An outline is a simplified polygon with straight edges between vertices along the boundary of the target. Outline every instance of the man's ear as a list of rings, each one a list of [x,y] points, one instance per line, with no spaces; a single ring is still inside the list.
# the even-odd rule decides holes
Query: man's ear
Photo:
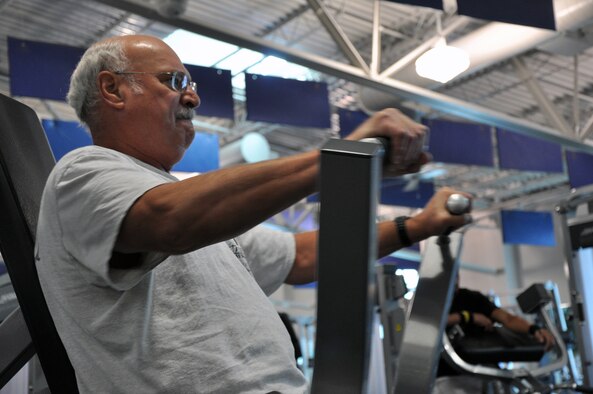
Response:
[[[109,71],[101,71],[98,75],[98,86],[100,95],[106,105],[119,109],[123,108],[124,103],[123,96],[121,89],[120,79],[113,73]]]

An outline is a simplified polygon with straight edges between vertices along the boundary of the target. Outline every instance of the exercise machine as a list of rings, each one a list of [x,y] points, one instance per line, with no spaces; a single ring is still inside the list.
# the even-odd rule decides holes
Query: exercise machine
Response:
[[[380,143],[373,144],[357,141],[330,140],[321,151],[321,206],[319,238],[317,328],[315,367],[312,383],[312,393],[338,392],[343,393],[367,393],[369,385],[370,340],[372,333],[373,313],[377,299],[377,281],[375,276],[376,238],[375,216],[384,149]],[[409,310],[401,338],[391,337],[385,358],[388,392],[398,394],[418,393],[430,394],[434,386],[438,362],[443,345],[450,355],[451,346],[444,334],[447,314],[452,300],[455,279],[459,266],[458,257],[462,241],[462,233],[456,232],[427,239],[418,286]],[[503,372],[465,365],[467,372],[489,378],[493,376],[519,383],[521,393],[548,393],[558,389],[567,389],[590,392],[578,382],[570,382],[552,387],[541,384],[536,377],[566,363],[566,349],[562,350],[560,359],[544,369],[529,371]],[[586,238],[593,246],[593,224],[581,232],[581,238]],[[592,368],[587,351],[583,351],[583,335],[579,335],[580,346],[587,368]],[[585,320],[584,315],[579,317],[580,322]],[[463,360],[459,357],[459,364],[463,366]]]
[[[529,362],[539,361],[544,351],[542,346],[528,344],[509,347],[503,346],[467,349],[466,354],[462,357],[451,342],[446,332],[443,337],[444,356],[449,364],[455,367],[458,371],[487,380],[492,380],[504,383],[505,387],[511,387],[515,389],[514,393],[527,394],[537,393],[542,394],[554,393],[563,390],[570,390],[574,392],[593,393],[593,389],[577,384],[573,379],[555,384],[547,384],[541,379],[551,375],[552,372],[563,369],[567,365],[568,359],[568,354],[561,334],[545,309],[546,305],[552,301],[552,297],[543,284],[538,283],[529,287],[516,298],[523,313],[530,314],[537,313],[545,328],[549,330],[555,339],[556,358],[551,362],[531,368],[525,366],[511,369],[501,369],[491,365],[500,362],[517,361]]]
[[[331,140],[321,149],[320,216],[318,270],[317,329],[315,366],[312,383],[312,393],[338,392],[343,393],[366,393],[368,388],[368,375],[373,316],[377,295],[375,271],[376,256],[376,230],[375,217],[382,164],[385,148],[381,141],[363,142],[359,141]],[[436,249],[429,247],[427,253],[444,255],[443,264],[422,264],[421,278],[403,337],[402,347],[398,359],[407,361],[396,366],[395,382],[389,388],[401,393],[428,392],[433,382],[445,320],[444,310],[448,310],[453,292],[452,274],[457,263],[450,253],[450,244],[459,250],[461,238],[457,233],[442,236]],[[406,385],[408,381],[420,382],[421,390]],[[450,208],[462,213],[457,201],[452,201]],[[390,376],[393,363],[390,358],[386,364]],[[427,369],[427,361],[433,366]]]
[[[46,179],[54,165],[55,161],[44,132],[36,114],[31,108],[11,98],[0,94],[0,186],[0,206],[4,207],[3,217],[0,223],[0,249],[20,306],[0,324],[0,387],[10,380],[19,369],[36,353],[40,361],[49,389],[57,393],[78,393],[74,371],[56,329],[48,309],[38,280],[34,257],[34,240],[42,192]]]

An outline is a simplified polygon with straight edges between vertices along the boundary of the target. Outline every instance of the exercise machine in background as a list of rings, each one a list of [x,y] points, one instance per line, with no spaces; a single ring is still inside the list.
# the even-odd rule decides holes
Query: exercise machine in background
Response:
[[[554,300],[543,284],[537,283],[528,288],[517,297],[517,301],[524,314],[532,314],[536,313],[545,328],[551,332],[556,342],[554,349],[555,357],[546,363],[539,363],[545,351],[543,345],[527,342],[523,344],[511,337],[506,341],[494,344],[474,343],[462,343],[462,340],[454,345],[455,335],[450,333],[444,333],[443,338],[444,355],[447,362],[457,370],[467,375],[479,377],[486,382],[500,382],[507,392],[526,394],[531,393],[547,394],[567,390],[575,392],[593,393],[593,389],[576,384],[573,374],[556,383],[547,383],[553,372],[563,370],[568,364],[568,353],[562,335],[544,308]],[[509,362],[520,362],[522,366],[510,369],[501,369],[496,365]]]
[[[577,378],[577,382],[589,386],[593,386],[593,287],[589,286],[593,275],[593,186],[588,186],[576,190],[566,199],[558,203],[555,209],[559,219],[557,223],[560,228],[558,232],[562,235],[562,241],[565,259],[565,265],[568,275],[571,306],[573,317],[573,327],[577,346],[576,350],[580,359],[581,376]]]
[[[376,254],[375,216],[384,150],[381,145],[356,141],[330,140],[321,151],[321,178],[317,318],[317,335],[315,349],[315,366],[312,383],[312,393],[338,392],[343,393],[369,393],[370,348],[377,295],[377,282],[375,274]],[[386,386],[390,394],[431,394],[434,386],[436,371],[443,344],[449,346],[443,336],[459,264],[457,257],[461,249],[462,233],[456,232],[428,239],[419,273],[419,282],[402,329],[395,327],[396,335],[387,340],[389,348],[385,350]],[[549,393],[558,388],[590,392],[576,380],[558,384],[554,387],[539,382],[535,376],[566,366],[566,351],[558,332],[554,329],[561,353],[558,361],[545,368],[531,372],[511,372],[508,380],[520,382],[515,385],[523,393]],[[401,317],[394,319],[383,317],[384,331],[393,332],[392,323],[400,324]],[[389,297],[378,296],[385,303],[381,311],[394,311],[398,308],[387,304]],[[593,223],[590,231],[584,231],[593,246]],[[379,280],[379,289],[388,290],[389,286]],[[493,377],[481,370],[479,375],[489,379]],[[586,351],[580,355],[590,361]],[[466,372],[475,373],[471,366]]]

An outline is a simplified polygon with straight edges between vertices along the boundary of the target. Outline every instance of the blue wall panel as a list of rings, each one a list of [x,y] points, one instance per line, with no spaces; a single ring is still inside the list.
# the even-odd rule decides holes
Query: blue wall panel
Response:
[[[246,74],[245,78],[246,86],[246,97],[247,119],[253,121],[258,121],[306,127],[330,128],[330,110],[327,83],[303,81],[251,74]]]
[[[406,4],[420,6],[428,7],[438,9],[443,9],[443,0],[389,0],[389,1]]]
[[[490,127],[484,125],[438,120],[429,120],[424,122],[430,129],[429,140],[429,151],[432,155],[434,161],[438,162],[484,166],[493,166],[493,148]]]
[[[234,119],[234,103],[232,93],[231,72],[227,70],[191,65],[185,65],[192,77],[197,84],[197,89],[201,102],[200,107],[195,110],[197,114],[203,116],[210,116],[230,119]]]
[[[499,164],[501,169],[512,169],[526,171],[559,172],[563,172],[562,154],[562,150],[559,144],[554,143],[523,135],[503,129],[497,129]]]
[[[350,134],[355,129],[369,117],[365,112],[361,111],[352,111],[340,108],[338,111],[340,130],[340,137],[343,138]]]
[[[56,160],[57,161],[67,153],[77,148],[90,145],[93,143],[90,135],[86,129],[78,122],[74,122],[54,120],[42,120],[42,124],[45,131],[52,151]]]
[[[219,168],[219,144],[217,135],[202,133],[196,133],[194,140],[186,152],[182,160],[173,167],[172,171],[199,172],[206,172]],[[74,149],[92,144],[92,139],[86,130],[79,123],[74,122],[47,120],[43,120],[42,124],[46,133],[48,140],[56,161],[69,152]]]
[[[515,210],[502,210],[501,217],[503,241],[506,244],[523,244],[541,246],[556,246],[555,234],[554,233],[553,219],[551,213],[547,212],[521,211]]]
[[[410,260],[396,257],[390,255],[382,258],[378,262],[381,264],[386,264],[395,265],[399,269],[413,269],[418,270],[420,263],[419,261]]]
[[[572,188],[576,188],[591,184],[593,184],[593,155],[581,152],[572,151],[566,150],[566,159],[570,185]]]
[[[205,172],[217,169],[219,168],[219,145],[218,136],[214,134],[202,133],[196,133],[194,140],[186,152],[181,161],[172,167],[172,171],[195,172]]]
[[[12,96],[22,96],[35,97],[44,99],[65,100],[69,85],[70,77],[85,49],[74,47],[22,40],[8,37],[8,52],[10,72],[10,90]]]
[[[556,29],[553,0],[457,0],[457,13],[460,15],[465,15],[477,18],[515,24],[530,26],[547,29]]]

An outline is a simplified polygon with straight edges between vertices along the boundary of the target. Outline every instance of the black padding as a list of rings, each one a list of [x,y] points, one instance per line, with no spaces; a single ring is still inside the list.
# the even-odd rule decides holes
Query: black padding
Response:
[[[528,288],[516,297],[518,303],[520,307],[523,312],[528,314],[537,312],[540,306],[544,305],[551,301],[551,297],[548,291],[546,290],[544,285],[540,283],[535,283]]]
[[[287,330],[294,348],[295,360],[298,364],[298,359],[302,357],[302,353],[300,343],[293,326],[290,318],[288,314],[284,312],[279,312],[280,317]]]
[[[453,345],[459,356],[467,362],[473,364],[494,364],[500,362],[536,362],[540,360],[545,352],[545,347],[530,336],[516,333],[502,327],[497,327],[492,331],[479,336],[465,336],[455,341]]]
[[[0,347],[2,350],[0,353],[0,388],[4,387],[21,369],[31,358],[35,353],[34,347],[30,337],[20,308],[17,306],[0,324]]]
[[[59,337],[48,309],[39,282],[34,257],[34,242],[41,197],[46,180],[55,162],[44,132],[37,116],[32,109],[17,101],[0,94],[0,205],[3,210],[3,216],[0,222],[0,249],[32,340],[51,392],[60,393],[78,393],[74,371]]]

